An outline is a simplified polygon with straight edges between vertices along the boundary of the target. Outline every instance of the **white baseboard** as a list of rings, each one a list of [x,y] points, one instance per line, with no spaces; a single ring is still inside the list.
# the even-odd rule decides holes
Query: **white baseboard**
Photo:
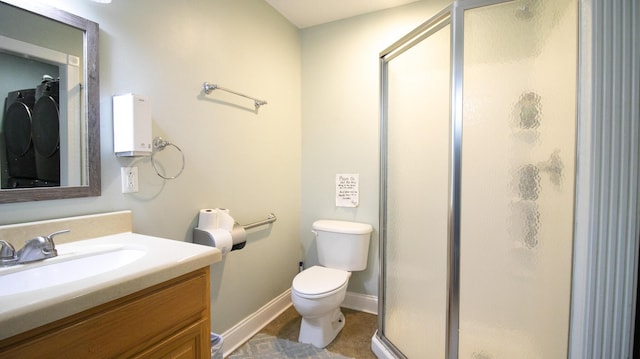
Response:
[[[223,355],[226,357],[256,334],[269,323],[285,311],[292,305],[291,298],[291,289],[289,289],[240,322],[230,329],[221,334],[223,339]],[[351,292],[347,292],[342,307],[377,315],[378,305],[378,301],[376,296],[362,294]]]
[[[223,356],[226,357],[256,334],[270,322],[286,310],[292,305],[291,298],[291,290],[289,289],[243,320],[230,329],[222,333],[223,343]]]
[[[352,292],[347,292],[344,301],[341,306],[347,308],[376,315],[378,314],[378,300],[377,296],[363,294]]]

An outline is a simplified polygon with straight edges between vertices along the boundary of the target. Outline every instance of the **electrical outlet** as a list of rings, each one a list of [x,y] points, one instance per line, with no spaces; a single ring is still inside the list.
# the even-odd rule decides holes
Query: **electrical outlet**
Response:
[[[134,167],[121,167],[121,179],[122,193],[129,193],[138,192],[138,169],[135,165]]]

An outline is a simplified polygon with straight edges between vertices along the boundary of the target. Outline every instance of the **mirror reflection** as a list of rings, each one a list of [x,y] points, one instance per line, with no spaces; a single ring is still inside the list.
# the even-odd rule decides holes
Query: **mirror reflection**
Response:
[[[81,123],[82,61],[84,38],[83,31],[59,22],[44,20],[41,16],[4,4],[0,4],[0,76],[0,96],[4,98],[3,112],[0,118],[0,184],[2,189],[82,185],[81,162],[77,155],[85,152],[77,145],[82,135],[77,125]]]
[[[37,3],[18,0],[1,0],[0,5],[0,91],[0,189],[0,203],[33,200],[91,196],[100,194],[99,153],[97,46],[97,35],[98,25],[86,19]]]

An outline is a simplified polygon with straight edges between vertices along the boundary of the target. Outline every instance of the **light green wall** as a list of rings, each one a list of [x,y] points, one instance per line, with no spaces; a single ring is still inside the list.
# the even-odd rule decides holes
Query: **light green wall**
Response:
[[[302,31],[302,201],[301,238],[307,266],[318,263],[314,237],[310,231],[313,221],[320,218],[336,219],[368,223],[374,227],[369,255],[369,263],[365,271],[352,273],[348,291],[378,296],[378,245],[379,157],[378,153],[379,133],[379,54],[398,39],[448,5],[448,1],[430,0],[308,28]],[[360,205],[356,208],[335,207],[335,177],[336,173],[360,173]]]
[[[104,5],[83,0],[59,0],[49,2],[55,6],[97,22],[100,26],[100,56],[102,197],[0,205],[0,223],[5,224],[125,209],[133,210],[135,232],[180,240],[190,241],[200,208],[227,207],[238,222],[246,223],[265,218],[272,211],[279,217],[270,230],[251,229],[245,249],[230,254],[220,263],[212,266],[212,329],[217,332],[225,331],[289,288],[297,269],[301,251],[298,237],[300,208],[301,70],[299,31],[262,0],[195,0],[175,2],[149,0],[117,1]],[[113,153],[111,96],[128,92],[138,93],[150,97],[153,115],[153,134],[178,145],[184,153],[186,162],[183,174],[177,180],[165,181],[154,174],[149,158],[117,158]],[[201,98],[201,85],[206,80],[266,100],[270,103],[254,114],[252,101],[219,92]],[[138,166],[140,193],[122,195],[120,185],[120,166]],[[157,157],[168,171],[179,166],[177,155],[170,147]]]
[[[50,0],[52,5],[100,23],[100,59],[102,190],[101,197],[0,205],[0,224],[5,224],[125,209],[133,210],[134,232],[189,241],[201,207],[226,207],[240,224],[255,221],[273,211],[279,218],[270,231],[252,230],[246,248],[234,252],[212,267],[212,330],[224,332],[289,288],[301,257],[309,266],[318,261],[310,232],[312,222],[321,217],[365,222],[374,225],[368,270],[352,275],[349,291],[377,295],[378,245],[378,53],[445,6],[447,2],[430,0],[298,31],[262,0],[192,0],[178,4],[151,0],[113,1],[109,6],[82,0]],[[131,92],[150,97],[153,113],[153,134],[180,146],[186,158],[185,171],[177,180],[165,181],[155,175],[148,158],[116,158],[113,151],[111,96]],[[360,173],[360,206],[354,209],[335,208],[334,181],[336,173]],[[220,92],[201,97],[201,84],[206,80],[269,101],[256,115],[251,101]],[[139,166],[140,193],[120,194],[120,166]],[[163,151],[158,158],[169,171],[179,167],[177,153]]]

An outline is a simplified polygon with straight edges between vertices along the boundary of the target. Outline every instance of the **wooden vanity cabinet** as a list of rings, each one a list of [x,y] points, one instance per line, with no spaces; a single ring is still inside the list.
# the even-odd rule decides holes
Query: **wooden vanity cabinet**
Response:
[[[52,323],[0,341],[0,358],[181,358],[210,358],[210,303],[209,266],[190,273]]]

